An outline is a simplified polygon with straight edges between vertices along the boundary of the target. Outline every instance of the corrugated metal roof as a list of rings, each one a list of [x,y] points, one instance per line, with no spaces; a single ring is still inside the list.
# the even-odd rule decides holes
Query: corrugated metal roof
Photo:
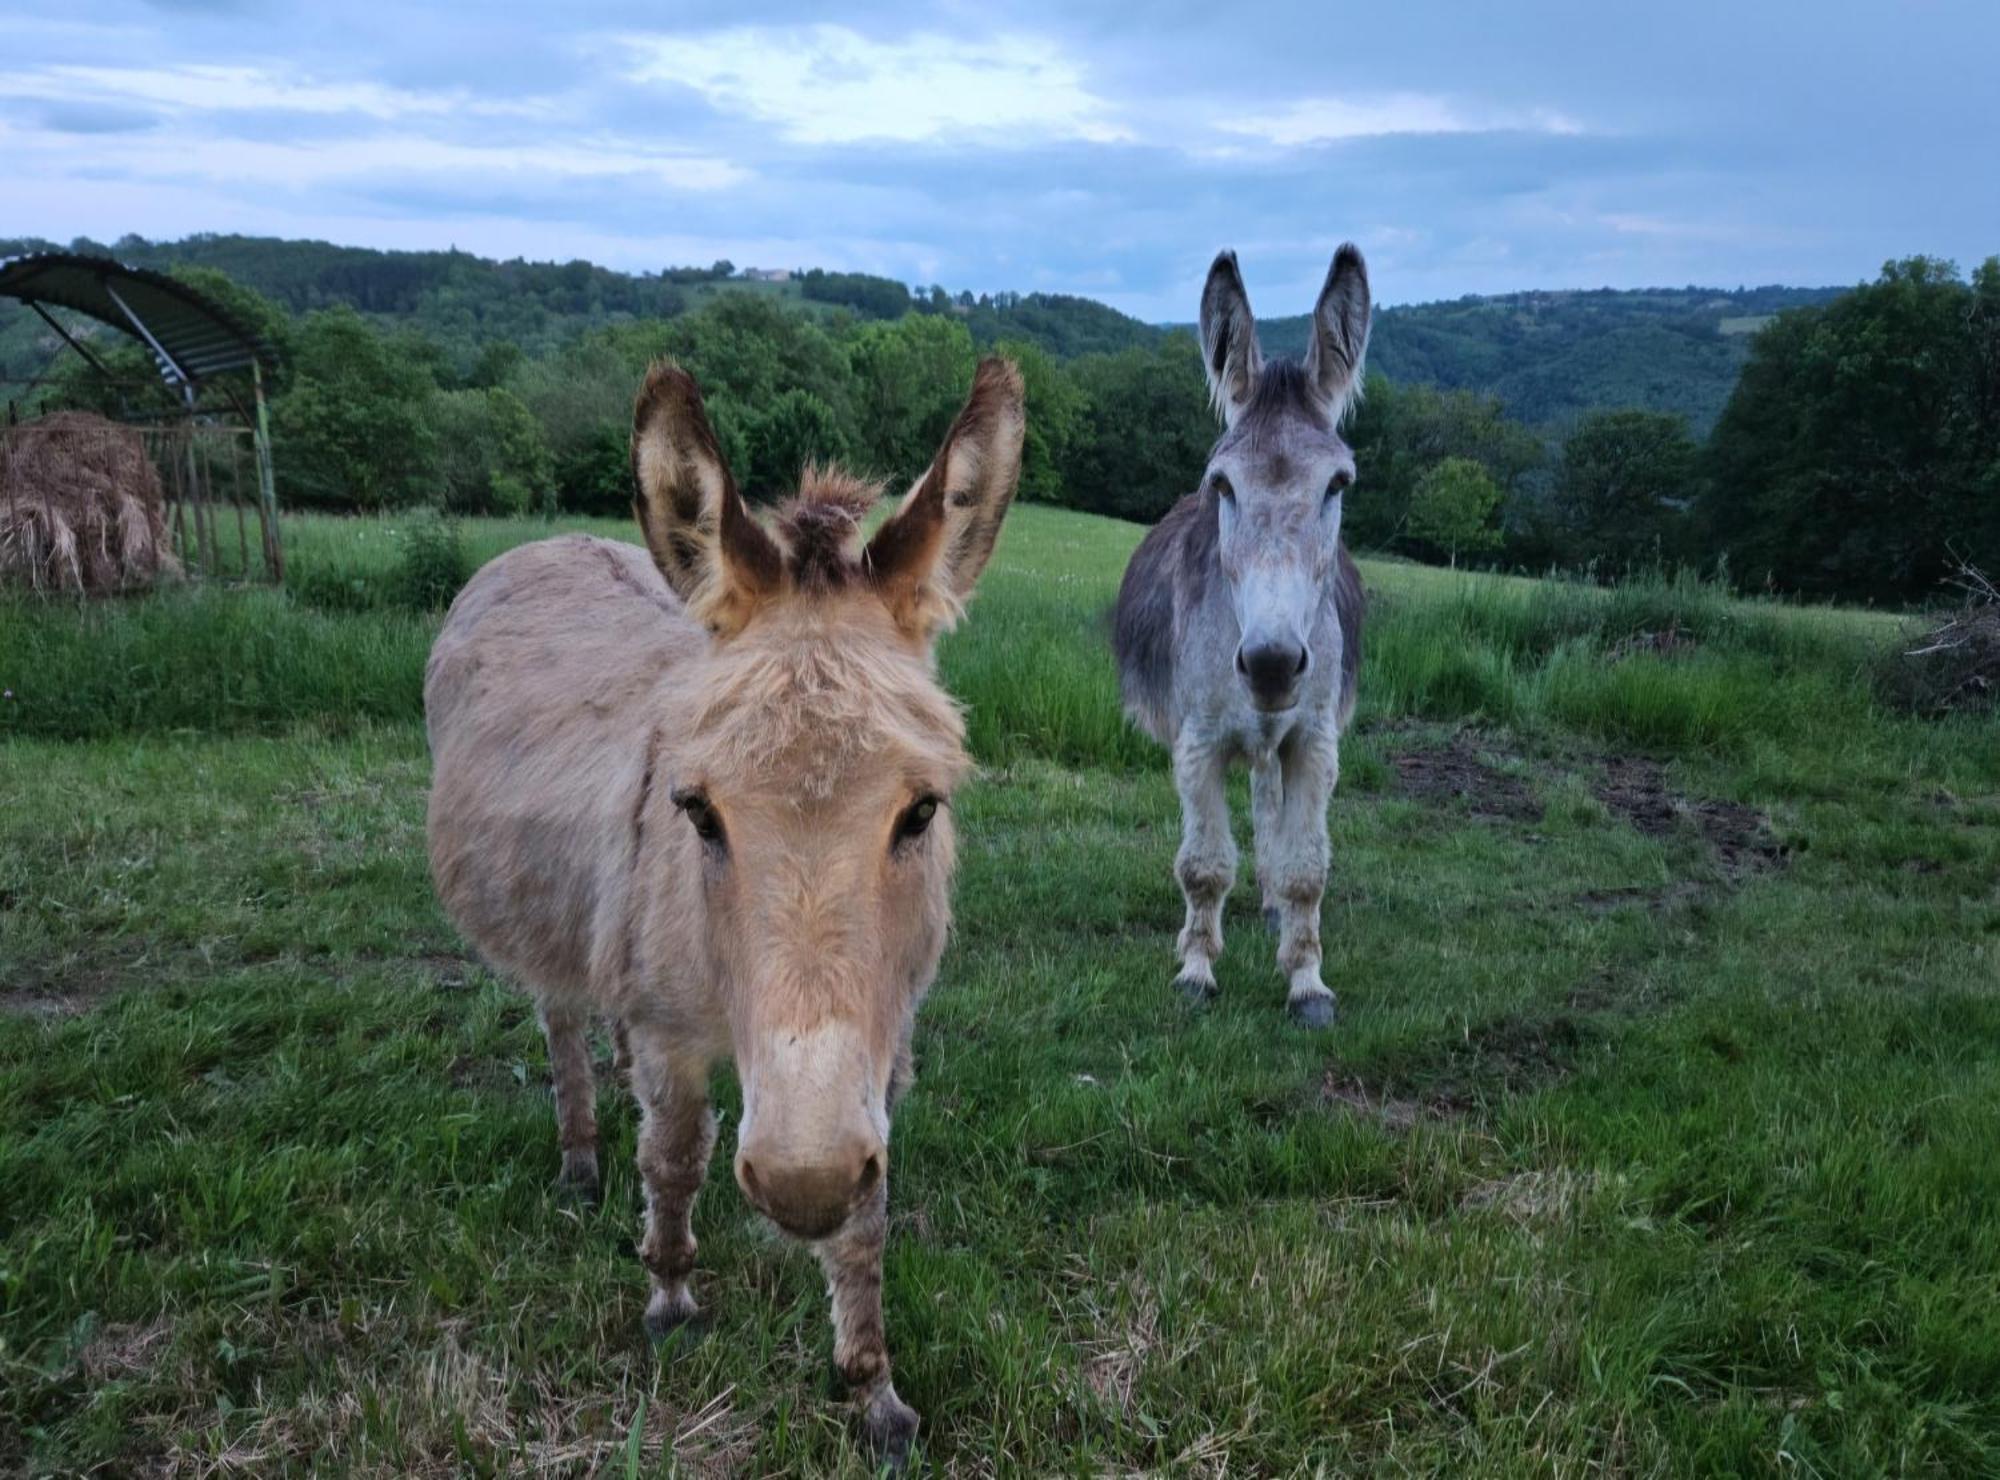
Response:
[[[166,274],[129,266],[108,258],[69,253],[41,253],[0,261],[0,295],[69,309],[90,316],[148,344],[168,382],[198,384],[214,375],[250,367],[254,360],[273,365],[272,349],[212,298]]]

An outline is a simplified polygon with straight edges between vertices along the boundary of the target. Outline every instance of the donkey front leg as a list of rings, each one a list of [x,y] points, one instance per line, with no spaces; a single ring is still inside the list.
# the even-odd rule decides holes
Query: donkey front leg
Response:
[[[638,1252],[653,1282],[644,1322],[649,1335],[657,1341],[699,1313],[688,1285],[698,1249],[691,1225],[693,1203],[706,1177],[716,1137],[716,1122],[708,1102],[706,1065],[677,1057],[660,1029],[629,1023],[626,1034],[631,1053],[632,1086],[641,1111],[636,1160],[645,1192],[645,1228]]]
[[[1218,992],[1212,966],[1223,950],[1222,915],[1224,901],[1236,878],[1237,850],[1231,831],[1225,784],[1227,753],[1215,744],[1184,735],[1174,751],[1174,771],[1183,811],[1183,837],[1175,869],[1185,898],[1186,917],[1176,945],[1182,965],[1175,984],[1192,1000],[1203,1001]]]
[[[871,1196],[839,1231],[814,1246],[827,1278],[832,1311],[835,1365],[860,1412],[865,1436],[877,1456],[899,1470],[905,1463],[919,1425],[919,1416],[898,1397],[892,1384],[882,1311],[882,1262],[887,1223],[886,1212],[887,1186],[880,1180]]]
[[[550,1059],[562,1165],[557,1184],[559,1190],[586,1203],[595,1203],[600,1187],[595,1109],[596,1085],[587,1038],[589,1013],[564,1002],[540,998],[537,1005]]]
[[[1310,1029],[1331,1026],[1336,1014],[1335,997],[1321,979],[1320,912],[1329,862],[1327,807],[1338,776],[1338,737],[1330,731],[1298,735],[1282,754],[1282,793],[1269,827],[1260,811],[1256,844],[1267,907],[1275,907],[1278,917],[1278,965],[1288,979],[1288,1008],[1295,1022]]]

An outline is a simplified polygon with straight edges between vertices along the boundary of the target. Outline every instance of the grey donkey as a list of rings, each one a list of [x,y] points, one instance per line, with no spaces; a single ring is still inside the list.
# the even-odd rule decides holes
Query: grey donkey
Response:
[[[1364,259],[1352,244],[1339,247],[1315,307],[1305,359],[1264,361],[1234,252],[1215,258],[1201,298],[1200,337],[1211,395],[1225,424],[1196,491],[1182,498],[1142,542],[1125,572],[1114,618],[1114,643],[1125,705],[1138,727],[1171,749],[1184,826],[1176,867],[1186,904],[1177,985],[1198,1001],[1215,994],[1224,900],[1236,877],[1238,857],[1225,792],[1226,768],[1240,758],[1250,766],[1257,870],[1265,911],[1278,935],[1278,964],[1288,979],[1288,1009],[1302,1027],[1326,1027],[1335,1018],[1335,998],[1321,977],[1320,907],[1329,863],[1327,807],[1338,776],[1339,737],[1354,712],[1365,604],[1359,573],[1341,538],[1343,502],[1357,471],[1339,424],[1360,388],[1372,309]]]

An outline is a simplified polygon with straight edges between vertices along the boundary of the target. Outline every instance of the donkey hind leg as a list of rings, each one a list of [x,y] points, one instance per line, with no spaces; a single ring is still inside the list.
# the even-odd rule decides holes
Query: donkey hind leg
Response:
[[[1278,894],[1269,873],[1267,840],[1276,838],[1280,830],[1284,790],[1281,761],[1275,753],[1267,753],[1253,763],[1251,786],[1253,833],[1256,843],[1257,875],[1264,921],[1271,934],[1277,938],[1283,926]]]
[[[600,1184],[595,1106],[596,1085],[587,1036],[591,1016],[585,1010],[545,997],[537,1001],[551,1064],[555,1107],[562,1161],[557,1184],[560,1191],[587,1203],[596,1201]]]
[[[919,1425],[919,1416],[899,1398],[892,1383],[882,1310],[882,1266],[886,1227],[887,1180],[879,1180],[871,1198],[833,1235],[814,1246],[828,1281],[834,1331],[834,1362],[861,1417],[865,1438],[878,1458],[899,1471],[905,1465]]]
[[[1288,1010],[1299,1025],[1315,1029],[1331,1025],[1336,1015],[1336,1000],[1321,978],[1320,912],[1329,862],[1327,807],[1338,776],[1338,737],[1330,731],[1298,736],[1282,755],[1282,802],[1268,832],[1260,819],[1256,848],[1268,902],[1275,905],[1279,918],[1278,964],[1288,980]]]
[[[1182,964],[1175,984],[1192,1000],[1203,1001],[1218,992],[1212,966],[1223,950],[1222,913],[1224,901],[1236,878],[1237,858],[1225,788],[1226,752],[1216,746],[1184,738],[1174,752],[1174,771],[1183,811],[1183,837],[1175,868],[1186,902],[1185,922],[1176,945]]]
[[[640,1108],[637,1160],[645,1194],[645,1225],[638,1253],[651,1278],[651,1293],[644,1321],[649,1335],[659,1340],[700,1313],[689,1288],[697,1247],[691,1224],[693,1203],[706,1177],[716,1138],[716,1121],[708,1102],[706,1066],[679,1057],[659,1029],[627,1023],[626,1034],[631,1053],[631,1083]]]

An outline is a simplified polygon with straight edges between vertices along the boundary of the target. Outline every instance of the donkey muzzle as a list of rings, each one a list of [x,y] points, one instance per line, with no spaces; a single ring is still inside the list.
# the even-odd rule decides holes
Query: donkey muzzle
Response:
[[[1298,684],[1310,667],[1311,656],[1305,644],[1288,638],[1244,643],[1236,652],[1235,667],[1255,706],[1262,711],[1278,711],[1290,708],[1295,704]]]
[[[789,1160],[780,1148],[751,1145],[740,1150],[734,1166],[739,1185],[753,1205],[786,1232],[804,1240],[822,1239],[837,1231],[877,1188],[886,1170],[887,1149],[877,1141],[856,1141],[831,1154],[808,1161]]]

